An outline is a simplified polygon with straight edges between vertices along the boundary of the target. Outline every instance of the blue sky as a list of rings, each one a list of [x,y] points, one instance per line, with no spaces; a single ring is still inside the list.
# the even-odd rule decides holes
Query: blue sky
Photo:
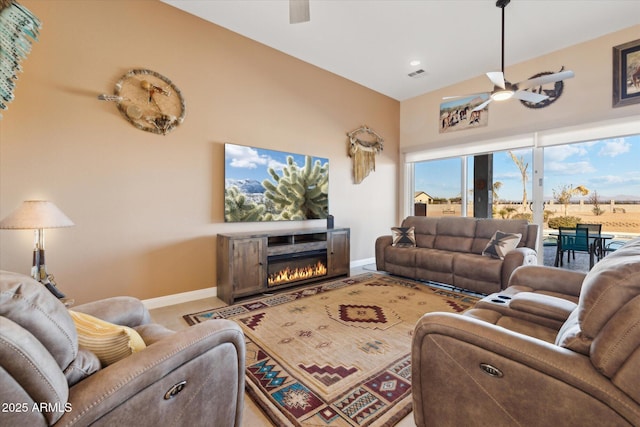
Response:
[[[562,185],[585,186],[592,192],[596,191],[601,198],[624,196],[631,196],[640,200],[640,135],[618,138],[545,148],[544,198],[551,199],[554,191]],[[415,180],[417,191],[422,190],[434,197],[454,197],[460,194],[460,160],[457,158],[416,164]],[[494,153],[494,181],[500,181],[504,185],[498,192],[500,198],[510,200],[522,200],[522,188],[521,173],[507,152]],[[532,158],[531,149],[513,151],[519,157],[524,156],[525,162],[529,162],[528,198],[531,199]],[[471,172],[469,179],[471,183],[473,178]]]
[[[276,171],[281,172],[283,165],[286,165],[286,160],[288,156],[293,156],[295,163],[301,167],[305,165],[305,155],[284,152],[231,144],[225,144],[225,179],[253,179],[261,182],[266,178],[272,179],[267,170],[272,166]],[[329,159],[316,157],[312,156],[312,163],[319,159],[323,165]]]

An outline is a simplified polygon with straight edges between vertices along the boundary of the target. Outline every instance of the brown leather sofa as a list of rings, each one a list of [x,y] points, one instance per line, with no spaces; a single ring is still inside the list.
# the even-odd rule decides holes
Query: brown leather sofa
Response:
[[[410,216],[403,221],[401,227],[415,227],[416,247],[393,247],[391,234],[377,238],[375,245],[376,266],[377,270],[415,279],[433,281],[484,294],[494,293],[506,287],[511,274],[518,266],[537,264],[536,246],[538,237],[538,226],[522,220],[483,219],[464,217],[430,217]],[[507,233],[518,233],[522,236],[517,248],[506,255],[503,260],[481,255],[484,249],[497,230]]]
[[[640,426],[640,241],[639,237],[597,263],[587,275],[549,267],[520,267],[513,275],[510,282],[514,287],[486,298],[475,308],[462,315],[432,313],[424,315],[415,326],[412,348],[412,384],[414,416],[417,426],[489,425],[494,426]],[[502,299],[509,303],[494,302]]]
[[[0,275],[0,402],[3,406],[0,412],[0,425],[5,426],[226,426],[241,426],[244,397],[244,377],[245,345],[242,331],[234,322],[218,320],[205,322],[176,333],[151,322],[149,313],[139,300],[128,297],[116,297],[74,307],[73,311],[89,314],[112,323],[133,328],[145,342],[145,348],[104,367],[94,353],[79,347],[77,327],[66,307],[43,286],[28,276],[2,271]]]

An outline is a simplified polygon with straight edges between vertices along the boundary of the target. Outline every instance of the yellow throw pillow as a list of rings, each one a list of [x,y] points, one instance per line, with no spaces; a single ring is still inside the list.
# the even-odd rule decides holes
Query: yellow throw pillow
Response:
[[[136,331],[129,327],[113,324],[84,313],[68,310],[75,324],[78,334],[79,346],[92,352],[97,356],[103,367],[114,363],[136,352],[143,350],[146,346],[142,338]]]

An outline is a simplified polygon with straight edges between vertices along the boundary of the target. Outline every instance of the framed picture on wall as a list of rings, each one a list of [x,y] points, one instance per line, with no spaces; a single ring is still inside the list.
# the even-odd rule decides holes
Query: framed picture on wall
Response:
[[[474,109],[489,99],[489,93],[483,93],[453,100],[440,104],[440,120],[439,133],[445,133],[455,131],[487,126],[488,120],[488,107],[486,106],[481,110],[475,111]]]
[[[613,107],[617,107],[640,103],[640,39],[613,47]]]

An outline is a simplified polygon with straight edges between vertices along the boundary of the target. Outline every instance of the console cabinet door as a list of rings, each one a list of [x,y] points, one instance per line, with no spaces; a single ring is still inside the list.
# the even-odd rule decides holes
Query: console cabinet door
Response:
[[[266,243],[264,238],[250,238],[233,240],[231,249],[233,253],[232,259],[233,265],[232,285],[234,297],[258,293],[264,290],[266,274],[266,254],[265,249]]]
[[[344,230],[332,231],[327,233],[328,265],[328,276],[342,275],[346,274],[348,276],[350,272],[350,242],[349,230]]]
[[[218,297],[228,304],[233,304],[236,298],[243,296],[264,292],[266,284],[266,238],[259,237],[235,238],[218,234],[217,263],[217,275]]]

